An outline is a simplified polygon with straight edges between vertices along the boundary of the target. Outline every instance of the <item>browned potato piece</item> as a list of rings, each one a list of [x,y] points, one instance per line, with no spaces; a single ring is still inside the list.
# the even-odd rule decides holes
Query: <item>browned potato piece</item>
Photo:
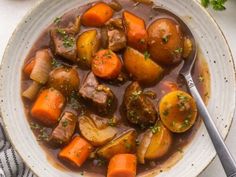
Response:
[[[179,24],[172,20],[167,18],[163,18],[155,21],[148,27],[148,41],[149,51],[151,55],[152,59],[154,59],[156,62],[164,64],[169,65],[179,62],[181,59],[182,54],[183,50],[183,36]]]
[[[84,32],[78,37],[77,44],[77,48],[79,60],[80,66],[86,68],[90,68],[91,66],[91,64],[92,58],[97,51],[99,47],[100,41],[98,37],[97,30],[93,29],[94,30],[89,30]]]
[[[112,139],[113,139],[117,132],[117,129],[113,127],[106,125],[101,126],[102,121],[98,119],[98,120],[95,119],[95,117],[91,118],[86,116],[81,116],[79,119],[79,128],[81,133],[83,137],[89,141],[92,145],[96,146],[100,146],[105,144],[111,140]],[[99,121],[99,123],[95,124],[95,122],[93,121]],[[99,125],[99,126],[96,125],[100,124]]]
[[[152,136],[151,141],[149,145],[145,154],[145,159],[151,160],[162,157],[162,156],[166,154],[170,148],[170,147],[172,143],[172,136],[170,131],[159,121],[153,128],[152,126],[152,131],[151,129],[153,135]]]
[[[129,47],[128,46],[124,54],[124,63],[125,67],[130,74],[134,77],[134,79],[142,83],[147,84],[152,84],[162,76],[163,71],[162,67],[161,67],[150,59],[149,56],[146,56],[134,49]]]
[[[163,123],[167,128],[173,132],[179,133],[184,132],[191,128],[195,121],[197,116],[197,109],[195,101],[188,93],[178,90],[179,91],[174,91],[167,94],[160,100],[159,107],[159,112],[161,119]]]
[[[152,127],[142,134],[139,139],[140,142],[138,147],[137,150],[137,155],[139,163],[143,164],[145,163],[145,159],[148,160],[153,160],[161,157],[165,155],[168,151],[169,150],[172,143],[172,136],[170,131],[163,125],[161,121],[158,121],[154,127]]]
[[[76,69],[74,68],[72,68],[60,67],[55,69],[50,73],[49,78],[48,85],[58,90],[66,96],[68,96],[74,91],[78,91],[80,83],[80,80]]]
[[[136,148],[136,135],[137,135],[135,130],[133,129],[131,129],[129,130],[120,136],[115,139],[111,141],[107,144],[101,148],[97,151],[98,156],[103,157],[101,158],[109,159],[115,155],[117,154],[130,153],[134,153]]]

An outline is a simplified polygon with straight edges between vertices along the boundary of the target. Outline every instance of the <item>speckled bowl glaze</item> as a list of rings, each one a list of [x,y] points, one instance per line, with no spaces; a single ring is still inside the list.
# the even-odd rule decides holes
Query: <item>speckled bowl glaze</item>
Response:
[[[0,85],[1,109],[3,119],[7,133],[13,145],[28,166],[40,177],[52,177],[56,176],[65,177],[81,176],[79,173],[64,171],[59,170],[50,164],[45,153],[36,140],[30,128],[25,115],[21,98],[20,88],[21,82],[21,69],[25,58],[29,50],[40,34],[57,16],[61,16],[67,11],[75,7],[91,1],[85,0],[45,0],[39,2],[26,16],[18,26],[11,38],[7,46],[3,59],[1,69],[1,81]],[[235,107],[235,73],[233,60],[229,48],[225,39],[217,25],[209,15],[200,5],[197,1],[191,0],[156,0],[155,3],[168,9],[182,18],[193,32],[200,47],[208,63],[211,75],[211,96],[208,105],[208,109],[214,120],[222,136],[225,138],[229,130],[233,116]],[[210,139],[204,126],[202,123],[193,140],[184,151],[182,159],[176,164],[168,170],[164,171],[157,176],[161,177],[171,176],[180,177],[193,177],[198,175],[212,160],[216,154]],[[156,176],[155,172],[151,176]]]

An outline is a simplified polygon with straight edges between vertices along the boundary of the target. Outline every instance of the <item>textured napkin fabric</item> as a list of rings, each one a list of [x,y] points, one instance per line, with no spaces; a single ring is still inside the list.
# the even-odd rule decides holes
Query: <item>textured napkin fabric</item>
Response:
[[[0,118],[0,177],[37,177],[31,171],[23,162],[22,160],[13,148],[7,139],[6,135],[3,128],[2,120]]]

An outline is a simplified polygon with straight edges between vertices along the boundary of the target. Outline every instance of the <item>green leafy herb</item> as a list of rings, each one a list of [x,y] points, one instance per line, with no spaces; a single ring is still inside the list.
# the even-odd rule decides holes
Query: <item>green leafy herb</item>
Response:
[[[131,99],[134,100],[138,99],[138,98],[142,92],[143,91],[133,91],[131,95]]]
[[[162,40],[164,44],[168,43],[170,35],[166,35],[162,37]]]
[[[57,31],[63,38],[63,43],[64,47],[72,47],[75,43],[75,38],[68,35],[66,31],[64,29],[58,28],[57,27]]]
[[[61,21],[61,17],[56,17],[54,21],[54,24],[58,25]]]
[[[152,126],[150,128],[153,134],[155,134],[160,131],[160,126],[156,125]]]
[[[62,125],[63,127],[67,127],[68,123],[67,119],[66,121],[65,119],[63,122],[62,120]]]
[[[53,68],[56,68],[61,66],[63,65],[59,62],[54,58],[53,58],[51,63]]]
[[[166,108],[163,112],[164,117],[165,116],[168,116],[169,112],[168,108],[167,110]]]
[[[174,52],[178,54],[182,53],[183,50],[184,49],[180,47],[174,50]]]
[[[220,10],[218,11],[225,10],[226,9],[224,5],[227,0],[201,0],[201,4],[205,7],[208,7],[209,5],[212,6],[213,9],[216,10]]]
[[[198,78],[199,82],[204,82],[204,78],[201,74]]]
[[[201,4],[205,7],[209,7],[208,6],[210,2],[209,0],[201,0]]]
[[[145,50],[144,55],[145,60],[150,58],[150,55],[147,50],[146,52]]]

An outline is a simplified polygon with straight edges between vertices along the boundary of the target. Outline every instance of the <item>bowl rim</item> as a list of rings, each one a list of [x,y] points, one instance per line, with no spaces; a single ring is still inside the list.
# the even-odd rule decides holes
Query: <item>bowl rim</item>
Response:
[[[25,21],[34,11],[36,9],[47,0],[37,0],[21,19],[16,26],[13,32],[7,42],[7,44],[4,50],[4,51],[0,65],[0,74],[2,74],[2,69],[4,65],[6,58],[7,53],[11,44],[13,41],[15,34],[18,32]],[[214,18],[201,4],[199,0],[193,0],[193,1],[204,13],[211,21],[220,34],[222,36],[223,40],[226,44],[227,51],[230,57],[229,59],[233,62],[232,63],[234,74],[234,79],[236,79],[236,64],[233,57],[231,49],[225,35],[219,25]],[[34,170],[31,166],[27,164],[27,161],[25,157],[20,154],[14,143],[14,142],[9,135],[8,130],[8,128],[5,122],[5,120],[7,116],[4,116],[4,114],[2,110],[2,105],[0,102],[0,118],[2,118],[2,122],[3,124],[2,126],[6,135],[12,146],[17,153],[20,157],[25,165],[34,173],[34,175],[38,176]],[[232,125],[233,119],[236,113],[236,98],[234,101],[234,107],[233,116],[229,123],[229,127],[225,136],[223,139],[226,140],[231,129]],[[214,160],[216,157],[217,153],[215,152],[214,151],[214,155],[211,160],[210,158],[208,161],[206,166],[197,173],[195,177],[203,173]],[[3,81],[2,76],[0,79],[0,83]],[[234,92],[236,93],[236,85],[234,88]],[[1,90],[0,90],[1,93],[3,91]]]

